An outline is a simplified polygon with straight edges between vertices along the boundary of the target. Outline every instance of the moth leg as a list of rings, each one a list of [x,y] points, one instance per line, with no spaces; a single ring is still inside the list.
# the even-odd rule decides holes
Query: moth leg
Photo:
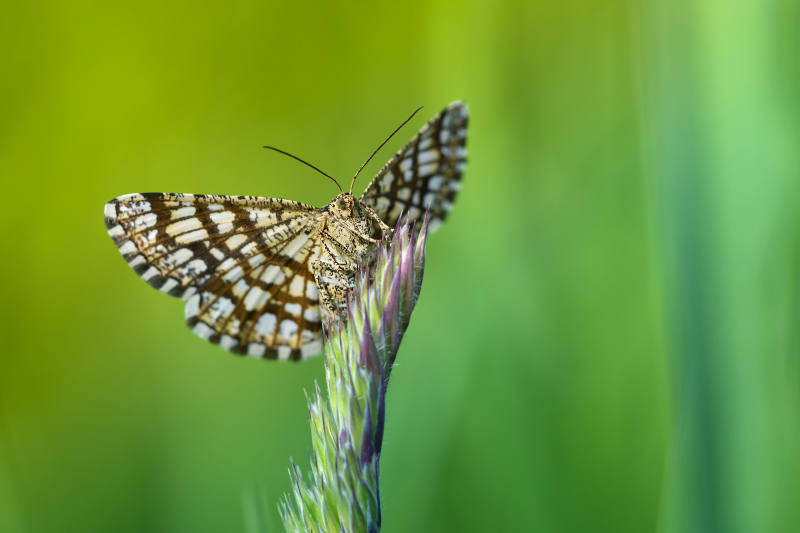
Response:
[[[351,262],[339,263],[326,241],[330,240],[333,245],[343,246],[325,232],[323,232],[321,242],[324,250],[330,258],[331,263],[318,260],[312,262],[312,270],[319,290],[321,303],[334,315],[346,306],[346,291],[355,289],[355,270]]]
[[[343,266],[344,264],[345,263],[340,263],[338,262],[330,249],[327,245],[324,236],[321,240],[323,247],[330,257],[333,265],[336,267]]]
[[[348,286],[348,281],[343,274],[354,271],[352,264],[348,263],[339,263],[331,252],[326,243],[324,236],[321,241],[324,247],[328,252],[333,262],[331,270],[339,274],[339,276],[344,286]],[[338,241],[333,241],[339,245]]]
[[[355,287],[355,275],[354,271],[348,271],[341,269],[332,268],[331,265],[318,263],[314,265],[314,276],[319,290],[320,300],[326,309],[333,315],[345,308],[346,304],[346,291],[351,290]]]
[[[345,226],[347,230],[351,231],[354,234],[364,240],[371,243],[375,244],[380,243],[380,240],[374,239],[359,232],[350,228],[348,228]]]
[[[381,218],[368,206],[362,203],[361,206],[367,213],[371,217],[376,221],[381,229],[384,233],[388,233],[389,237],[393,236],[393,230],[385,224]],[[379,242],[377,241],[371,240],[371,242]]]
[[[363,234],[357,230],[352,228],[348,227],[344,220],[339,219],[338,217],[334,217],[345,229],[362,239],[368,242],[375,244],[379,243],[380,241]]]
[[[321,234],[321,242],[324,249],[330,257],[333,265],[335,266],[337,270],[342,267],[349,267],[352,271],[354,263],[352,261],[345,258],[343,263],[339,263],[327,243],[330,242],[333,246],[343,250],[345,257],[355,254],[355,250],[349,248],[334,238],[331,234],[324,230]]]

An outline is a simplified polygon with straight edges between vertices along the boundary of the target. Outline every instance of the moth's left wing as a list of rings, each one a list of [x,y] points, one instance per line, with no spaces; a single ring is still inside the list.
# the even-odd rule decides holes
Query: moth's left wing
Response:
[[[161,292],[186,300],[186,320],[194,333],[233,352],[259,357],[297,360],[318,354],[322,346],[318,292],[310,265],[319,255],[317,208],[305,204],[274,198],[212,196],[159,193],[123,195],[108,202],[105,209],[107,228],[123,256],[138,275]]]
[[[415,137],[388,162],[367,187],[360,200],[374,210],[379,217],[390,227],[394,227],[403,212],[412,220],[419,218],[429,206],[430,210],[429,230],[433,231],[442,223],[451,209],[466,165],[466,143],[468,120],[468,108],[464,102],[454,102],[428,122]]]

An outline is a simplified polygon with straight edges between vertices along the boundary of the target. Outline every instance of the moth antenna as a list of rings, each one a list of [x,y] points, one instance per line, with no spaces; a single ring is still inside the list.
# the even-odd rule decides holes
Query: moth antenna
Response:
[[[360,168],[356,173],[354,177],[351,182],[350,190],[350,194],[352,194],[352,188],[357,177],[361,171],[377,153],[392,137],[396,133],[408,122],[409,122],[417,112],[421,110],[425,106],[422,106],[415,110],[409,118],[405,121],[379,146],[367,160]]]
[[[264,146],[264,148],[273,150],[280,153],[288,156],[295,159],[308,166],[312,168],[318,172],[331,179],[336,184],[342,194],[343,192],[341,187],[338,183],[333,177],[322,171],[316,167],[298,157],[273,147],[269,146]]]

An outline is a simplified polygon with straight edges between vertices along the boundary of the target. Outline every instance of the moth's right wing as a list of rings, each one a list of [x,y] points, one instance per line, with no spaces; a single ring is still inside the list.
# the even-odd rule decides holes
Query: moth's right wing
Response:
[[[186,300],[185,317],[194,333],[233,352],[259,357],[297,360],[319,354],[323,345],[318,291],[310,265],[320,254],[318,210],[313,206],[281,199],[250,197],[209,196],[165,193],[146,193],[122,196],[109,201],[105,209],[107,230],[130,266],[148,283],[163,292]]]
[[[433,231],[442,223],[452,208],[466,164],[466,143],[468,120],[468,108],[464,102],[454,102],[428,122],[415,137],[388,162],[367,187],[360,200],[371,208],[391,228],[395,227],[402,213],[407,213],[411,220],[415,220],[430,207],[429,231]]]

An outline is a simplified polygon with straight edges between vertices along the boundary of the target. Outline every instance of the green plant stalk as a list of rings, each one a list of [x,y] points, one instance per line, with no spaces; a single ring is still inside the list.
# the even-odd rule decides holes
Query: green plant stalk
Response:
[[[394,361],[420,292],[424,269],[428,216],[417,233],[407,220],[402,226],[399,221],[391,242],[379,244],[373,269],[359,265],[354,293],[348,300],[346,322],[339,319],[328,323],[324,355],[326,372],[327,402],[318,386],[308,402],[313,450],[309,452],[311,471],[307,484],[293,460],[290,471],[294,500],[287,495],[280,505],[281,518],[288,532],[378,532],[381,526],[379,463],[384,430],[386,390]]]

